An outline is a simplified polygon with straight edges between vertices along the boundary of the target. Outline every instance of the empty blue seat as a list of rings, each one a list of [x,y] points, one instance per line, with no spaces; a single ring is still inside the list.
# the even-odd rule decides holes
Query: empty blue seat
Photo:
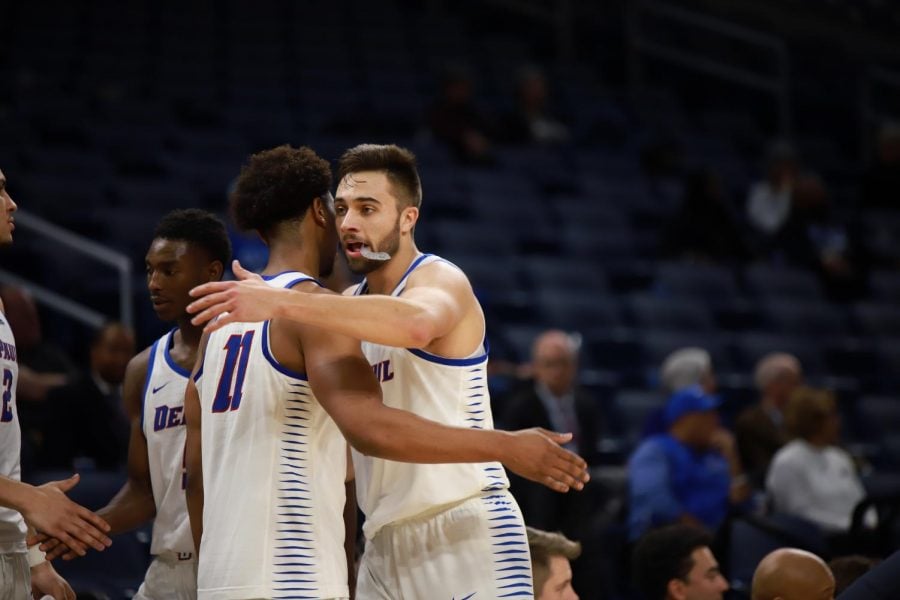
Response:
[[[788,268],[775,268],[767,265],[755,264],[747,269],[745,273],[746,283],[751,291],[760,296],[815,299],[822,298],[822,293],[818,280],[813,273],[804,270]]]
[[[661,290],[679,296],[691,297],[704,300],[708,302],[718,302],[732,298],[738,295],[738,287],[731,269],[710,265],[702,265],[687,263],[663,263],[657,269],[657,284]]]
[[[713,327],[712,315],[704,303],[680,298],[668,298],[645,294],[637,294],[629,297],[628,304],[636,323],[645,328],[650,329],[670,330],[694,332],[703,332],[710,331]]]
[[[807,335],[814,334],[819,336],[841,334],[847,330],[847,323],[843,312],[839,309],[821,302],[815,301],[769,299],[762,302],[762,309],[764,316],[774,331],[792,334]]]
[[[900,337],[900,309],[897,305],[891,304],[859,303],[853,309],[854,316],[864,332],[873,336],[886,337]]]
[[[499,258],[507,258],[515,255],[517,242],[512,234],[498,233],[495,228],[479,223],[446,221],[435,224],[431,229],[432,233],[440,242],[441,246],[446,254],[477,254]]]
[[[626,389],[616,392],[613,398],[613,410],[623,438],[633,448],[639,440],[649,417],[660,410],[665,405],[666,399],[660,392],[640,389]]]
[[[900,274],[896,271],[873,271],[869,277],[869,284],[873,297],[879,300],[891,302],[896,302],[900,301]]]
[[[587,294],[583,291],[568,289],[559,289],[547,288],[535,292],[533,296],[548,325],[558,327],[581,331],[588,331],[619,327],[623,324],[621,310],[616,299],[605,296]]]
[[[605,276],[599,266],[600,262],[590,259],[579,259],[575,257],[547,257],[535,256],[522,262],[522,271],[530,281],[533,289],[561,289],[580,292],[582,296],[588,296],[606,290]]]

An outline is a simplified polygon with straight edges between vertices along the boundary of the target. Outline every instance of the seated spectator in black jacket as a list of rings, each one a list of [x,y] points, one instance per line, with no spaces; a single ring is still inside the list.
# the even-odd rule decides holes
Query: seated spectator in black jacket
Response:
[[[504,141],[517,144],[538,143],[559,143],[567,141],[570,137],[569,130],[561,121],[550,114],[547,107],[549,95],[548,86],[545,76],[538,68],[528,67],[519,71],[516,92],[516,109],[505,117],[501,133]]]
[[[109,323],[96,333],[90,348],[90,369],[74,382],[53,390],[48,394],[46,405],[48,420],[44,429],[44,440],[38,456],[38,465],[45,468],[71,469],[76,458],[90,458],[98,469],[113,470],[122,466],[126,457],[130,425],[121,400],[121,387],[128,362],[135,353],[135,339],[131,330],[120,323]]]
[[[867,275],[865,271],[867,260],[859,243],[854,228],[835,216],[828,192],[822,180],[815,174],[807,173],[797,179],[793,192],[793,204],[790,218],[776,240],[775,253],[777,258],[783,258],[798,266],[811,268],[817,271],[827,294],[834,300],[846,301],[858,298],[866,291]]]
[[[900,123],[887,123],[880,128],[876,153],[874,164],[865,172],[862,182],[861,199],[863,208],[871,210],[900,211]]]
[[[666,246],[670,255],[712,262],[742,261],[750,257],[750,252],[736,212],[726,196],[720,178],[714,173],[708,170],[701,170],[690,173],[686,179],[684,192],[681,205],[666,233]]]
[[[489,164],[493,162],[491,135],[491,127],[488,120],[476,106],[473,99],[474,91],[474,83],[468,72],[460,66],[447,68],[443,76],[440,95],[429,111],[428,124],[434,137],[451,148],[460,162],[471,164]]]
[[[516,429],[538,427],[573,434],[573,439],[567,447],[580,455],[590,464],[596,461],[600,421],[596,400],[577,386],[578,358],[578,344],[576,339],[562,331],[550,330],[541,334],[533,344],[532,355],[534,379],[510,397],[499,421],[504,427]],[[527,523],[544,530],[560,530],[571,537],[578,537],[579,529],[585,525],[587,494],[557,494],[540,485],[512,476],[512,490],[522,509]]]

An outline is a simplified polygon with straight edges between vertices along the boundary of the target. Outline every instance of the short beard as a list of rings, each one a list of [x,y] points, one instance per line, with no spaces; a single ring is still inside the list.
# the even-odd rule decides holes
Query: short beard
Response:
[[[357,275],[366,275],[376,270],[381,267],[389,261],[385,261],[373,260],[362,257],[350,257],[345,254],[350,271]],[[378,248],[370,248],[374,251],[385,252],[391,255],[391,257],[395,256],[399,248],[400,240],[399,215],[394,228],[380,244]]]

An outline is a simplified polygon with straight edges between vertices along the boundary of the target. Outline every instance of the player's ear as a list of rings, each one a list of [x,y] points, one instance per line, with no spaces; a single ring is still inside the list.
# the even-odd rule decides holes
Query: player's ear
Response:
[[[224,266],[221,261],[216,260],[209,263],[208,267],[208,271],[209,281],[217,281],[221,280],[224,272]]]
[[[328,226],[328,209],[325,202],[321,197],[315,198],[311,207],[312,215],[315,221],[319,226],[324,227]]]
[[[419,208],[412,206],[407,206],[401,211],[400,220],[400,228],[402,233],[409,233],[414,228],[419,216]]]

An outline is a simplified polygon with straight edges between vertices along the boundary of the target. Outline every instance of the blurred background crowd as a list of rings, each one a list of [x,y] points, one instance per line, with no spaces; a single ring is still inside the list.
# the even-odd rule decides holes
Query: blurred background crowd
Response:
[[[87,504],[102,505],[121,484],[128,429],[119,391],[128,359],[165,331],[149,304],[142,264],[156,221],[172,208],[202,207],[224,214],[229,187],[249,153],[284,143],[308,145],[330,160],[359,142],[398,143],[418,156],[425,195],[417,245],[463,267],[486,311],[491,347],[491,395],[497,427],[540,427],[574,432],[572,445],[591,465],[593,480],[584,493],[561,496],[517,479],[512,487],[529,524],[582,542],[582,555],[573,561],[575,588],[583,598],[633,598],[630,557],[636,542],[650,529],[675,522],[702,525],[735,596],[745,593],[761,557],[779,546],[801,547],[829,560],[850,555],[886,558],[900,542],[900,169],[900,7],[874,0],[706,1],[353,0],[39,1],[0,0],[0,163],[19,206],[17,243],[0,259],[0,295],[16,337],[22,376],[19,392],[25,479],[45,482],[59,470],[87,472],[79,492]],[[105,565],[89,560],[67,567],[113,590],[127,589],[146,567],[146,536],[139,532]],[[233,231],[235,254],[248,268],[264,265],[265,249],[258,241]]]

